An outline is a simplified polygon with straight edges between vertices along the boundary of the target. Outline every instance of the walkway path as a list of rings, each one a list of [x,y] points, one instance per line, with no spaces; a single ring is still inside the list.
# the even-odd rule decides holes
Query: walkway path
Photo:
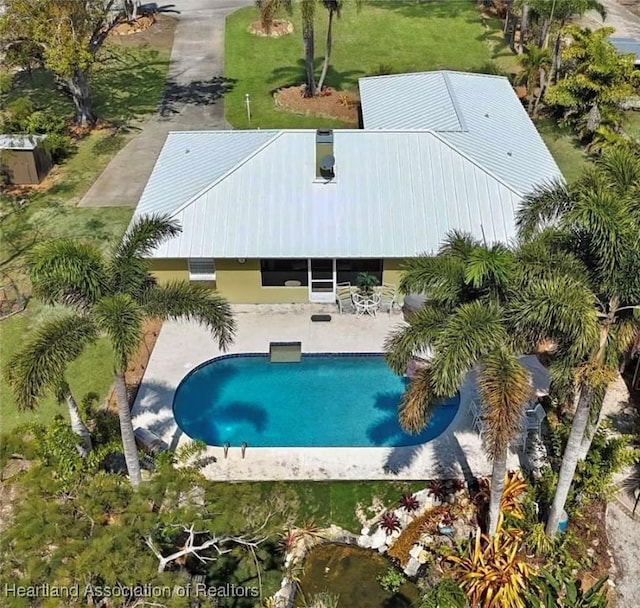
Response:
[[[622,5],[616,0],[600,0],[601,4],[605,7],[607,15],[604,23],[597,11],[590,11],[578,22],[582,25],[597,29],[604,26],[610,26],[616,28],[615,36],[622,37],[632,37],[640,40],[640,17],[636,15]]]
[[[158,114],[144,125],[142,132],[125,146],[113,159],[82,199],[79,205],[92,207],[121,206],[135,207],[138,201],[169,131],[176,130],[221,129],[231,128],[224,119],[223,95],[226,85],[223,77],[224,57],[224,33],[225,17],[239,7],[251,4],[251,0],[176,0],[175,8],[179,22],[176,28],[165,95]]]
[[[615,577],[616,589],[618,596],[615,603],[615,608],[635,608],[639,605],[638,598],[640,594],[640,549],[640,523],[630,517],[620,508],[615,501],[608,504],[606,520],[608,537],[614,556],[617,572]]]

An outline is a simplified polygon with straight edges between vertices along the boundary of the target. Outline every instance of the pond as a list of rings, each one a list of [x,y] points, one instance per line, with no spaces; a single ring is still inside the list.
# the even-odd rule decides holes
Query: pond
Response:
[[[339,595],[339,605],[351,608],[408,608],[415,605],[421,596],[415,583],[406,582],[396,594],[385,591],[377,581],[377,577],[386,573],[391,563],[377,552],[353,546],[334,544],[318,545],[308,553],[304,563],[304,573],[301,579],[301,589],[307,599],[313,594],[325,591]],[[296,605],[304,605],[302,598],[298,598]]]

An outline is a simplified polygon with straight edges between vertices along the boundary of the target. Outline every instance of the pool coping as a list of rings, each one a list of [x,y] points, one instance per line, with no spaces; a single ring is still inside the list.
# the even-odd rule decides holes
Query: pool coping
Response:
[[[180,382],[195,368],[219,357],[230,357],[251,354],[268,355],[268,342],[282,340],[302,340],[303,355],[346,354],[379,356],[387,335],[401,319],[379,315],[370,319],[335,315],[333,326],[323,325],[321,331],[310,322],[306,307],[295,305],[280,311],[271,307],[257,306],[237,314],[238,330],[231,352],[222,353],[208,331],[194,323],[164,322],[132,409],[133,424],[151,430],[173,450],[191,441],[177,425],[173,416],[173,396]],[[452,421],[442,434],[424,444],[396,447],[248,447],[243,453],[240,446],[230,446],[225,456],[225,447],[208,446],[205,455],[213,460],[202,471],[209,479],[224,481],[308,480],[414,480],[489,475],[492,467],[483,450],[481,438],[473,427],[468,402],[474,397],[473,377],[469,376],[461,388],[459,407]],[[507,465],[516,469],[520,464],[517,454],[510,452]]]

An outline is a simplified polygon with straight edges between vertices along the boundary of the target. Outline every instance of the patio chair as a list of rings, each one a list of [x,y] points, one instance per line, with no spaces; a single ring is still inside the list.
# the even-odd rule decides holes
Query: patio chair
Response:
[[[388,312],[390,314],[392,313],[394,308],[397,304],[397,290],[395,286],[396,285],[384,284],[375,290],[380,296],[379,310]]]
[[[336,302],[340,314],[347,312],[355,312],[356,310],[352,297],[353,293],[353,289],[349,281],[344,283],[338,283],[336,286]]]
[[[480,435],[482,432],[482,420],[481,411],[480,407],[476,401],[472,400],[470,404],[469,410],[472,417],[473,426],[477,431]]]
[[[525,430],[528,434],[529,431],[534,431],[539,434],[541,430],[541,425],[546,416],[546,413],[543,407],[540,403],[537,403],[532,411],[527,412],[525,418]]]

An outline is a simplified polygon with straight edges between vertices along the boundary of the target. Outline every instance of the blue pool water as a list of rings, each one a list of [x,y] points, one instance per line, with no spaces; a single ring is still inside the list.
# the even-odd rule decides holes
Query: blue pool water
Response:
[[[387,366],[382,356],[350,355],[305,355],[300,363],[270,363],[267,355],[241,355],[215,359],[200,366],[187,375],[178,388],[174,398],[174,416],[181,429],[192,438],[202,440],[210,445],[240,445],[244,442],[253,447],[366,447],[414,445],[428,441],[441,434],[453,420],[459,406],[459,397],[454,398],[437,406],[428,425],[420,435],[410,435],[403,432],[397,420],[397,409],[407,381],[394,374]]]

